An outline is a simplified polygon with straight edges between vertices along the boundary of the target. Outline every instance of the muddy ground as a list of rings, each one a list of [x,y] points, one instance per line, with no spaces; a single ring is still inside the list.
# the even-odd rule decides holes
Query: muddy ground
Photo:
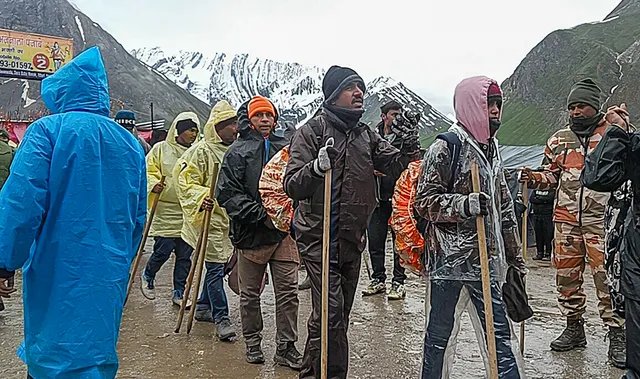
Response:
[[[257,366],[247,364],[244,359],[244,345],[241,337],[233,343],[223,343],[214,338],[215,325],[195,322],[191,335],[173,333],[178,311],[170,302],[172,261],[159,272],[157,283],[158,298],[154,301],[145,300],[140,293],[137,280],[124,313],[118,349],[120,358],[119,378],[182,378],[186,379],[207,378],[227,378],[242,379],[265,378],[292,379],[297,377],[296,373],[288,369],[274,366],[271,358],[275,352],[274,298],[272,287],[267,287],[263,296],[264,330],[263,348],[267,359],[266,364]],[[352,314],[349,333],[351,352],[349,378],[418,378],[421,364],[424,326],[424,298],[425,286],[422,279],[413,276],[407,280],[407,300],[391,302],[383,296],[364,298],[357,296]],[[550,352],[549,343],[563,330],[564,322],[556,306],[553,268],[547,263],[528,262],[531,272],[528,280],[529,292],[535,316],[527,322],[525,359],[528,378],[553,378],[576,379],[588,378],[617,379],[624,373],[611,367],[607,361],[606,331],[598,317],[593,282],[590,275],[586,276],[586,292],[589,300],[586,325],[588,338],[587,348],[566,353]],[[23,379],[26,375],[26,367],[14,354],[22,338],[22,311],[20,295],[4,301],[8,309],[0,313],[0,379]],[[484,372],[476,338],[467,316],[463,320],[453,372],[451,379],[483,378]],[[310,311],[310,293],[300,292],[299,339],[298,348],[302,351],[306,337],[306,321]],[[239,298],[228,289],[231,318],[240,333]],[[365,288],[367,281],[367,273],[363,264],[359,286]],[[144,256],[141,268],[148,256]],[[387,272],[391,273],[390,263]]]

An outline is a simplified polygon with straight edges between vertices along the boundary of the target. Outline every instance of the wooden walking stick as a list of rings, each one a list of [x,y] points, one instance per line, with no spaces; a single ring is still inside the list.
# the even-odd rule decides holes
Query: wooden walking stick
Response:
[[[527,242],[528,234],[528,215],[529,211],[528,204],[528,186],[526,182],[524,182],[522,192],[523,190],[523,202],[525,206],[525,211],[523,215],[522,224],[522,255],[524,260],[526,261],[527,256],[528,240]],[[525,344],[525,320],[523,320],[520,325],[520,350],[521,354],[524,354]],[[526,290],[526,275],[524,281],[524,285]]]
[[[189,334],[192,328],[196,308],[197,300],[199,293],[203,269],[208,241],[209,229],[212,214],[212,210],[205,210],[204,221],[202,233],[202,238],[196,271],[195,285],[192,305],[187,322],[187,334]],[[215,175],[211,181],[209,196],[210,199],[214,199],[215,189],[217,181],[217,175]],[[219,164],[215,162],[213,172],[215,173],[219,173]],[[187,302],[184,296],[183,302]]]
[[[186,281],[185,290],[181,304],[179,313],[178,318],[174,332],[179,334],[188,301],[188,299],[193,282],[193,279],[198,259],[199,261],[199,252],[201,247],[203,235],[203,230],[201,229],[197,243],[194,252],[195,252],[196,262],[192,263],[188,276]],[[192,308],[196,305],[192,304]]]
[[[494,317],[493,316],[489,261],[486,240],[486,234],[484,220],[484,216],[480,215],[476,217],[481,268],[486,330],[488,351],[489,355],[490,379],[498,379],[497,355],[495,335]],[[479,171],[478,163],[473,161],[472,168],[472,178],[473,190],[476,194],[481,192]]]
[[[324,184],[324,210],[323,215],[322,268],[322,298],[321,321],[321,379],[328,379],[328,327],[329,297],[330,243],[330,232],[332,185],[332,169],[325,171]],[[326,143],[325,147],[332,147],[334,143],[333,138],[329,138]]]
[[[142,239],[138,248],[131,271],[126,294],[125,301],[125,305],[126,303],[130,292],[136,275],[145,245],[147,240],[150,229],[157,207],[161,193],[157,193],[154,198],[150,212],[144,228]],[[159,183],[164,185],[167,176],[162,176]]]

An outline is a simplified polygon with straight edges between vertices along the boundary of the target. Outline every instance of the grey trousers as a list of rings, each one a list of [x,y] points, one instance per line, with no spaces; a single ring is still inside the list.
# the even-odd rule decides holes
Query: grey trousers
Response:
[[[239,253],[238,258],[238,277],[240,292],[240,304],[242,328],[244,338],[247,346],[253,346],[260,345],[262,340],[263,321],[261,309],[260,290],[265,271],[268,263],[270,268],[276,303],[276,341],[279,347],[284,347],[290,342],[296,342],[298,338],[297,324],[299,304],[298,295],[298,263],[271,260],[265,264],[258,264],[249,260]]]

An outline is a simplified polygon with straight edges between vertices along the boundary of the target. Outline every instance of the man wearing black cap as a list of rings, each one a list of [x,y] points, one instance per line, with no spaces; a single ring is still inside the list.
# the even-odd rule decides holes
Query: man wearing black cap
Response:
[[[369,296],[386,293],[386,270],[385,266],[386,244],[390,218],[392,213],[392,204],[391,199],[399,176],[387,176],[375,170],[376,180],[376,193],[378,204],[372,215],[368,228],[368,246],[373,272],[371,282],[363,292],[363,296]],[[397,135],[393,123],[402,112],[402,105],[393,100],[384,104],[381,108],[381,121],[376,128],[381,137],[400,150],[403,142]],[[404,268],[400,264],[399,255],[394,253],[394,257],[392,286],[388,296],[389,300],[402,300],[406,295],[404,284],[406,277]]]
[[[567,99],[570,121],[568,127],[558,131],[548,140],[542,164],[542,170],[534,172],[528,168],[523,169],[520,181],[527,182],[530,188],[538,190],[557,189],[554,217],[555,227],[555,250],[553,260],[556,270],[556,280],[560,310],[567,319],[567,327],[559,337],[551,343],[551,349],[557,351],[567,351],[587,345],[583,316],[586,309],[586,295],[583,290],[583,277],[586,264],[590,266],[599,300],[598,308],[604,324],[609,327],[609,358],[614,366],[623,368],[625,364],[625,341],[624,320],[613,312],[609,286],[605,268],[605,210],[611,194],[594,191],[584,186],[580,181],[586,155],[595,149],[607,128],[612,124],[616,112],[601,112],[601,90],[592,79],[584,79],[574,84]]]
[[[376,206],[374,169],[388,176],[398,176],[419,153],[418,135],[415,125],[399,125],[398,136],[403,142],[401,151],[395,148],[378,134],[359,121],[363,114],[364,95],[366,88],[363,80],[353,69],[333,66],[327,72],[323,81],[324,102],[319,112],[296,132],[290,146],[290,156],[284,182],[285,190],[292,199],[299,202],[294,218],[297,242],[311,280],[313,309],[308,324],[308,335],[300,378],[320,378],[320,366],[323,210],[324,196],[324,175],[327,170],[332,170],[332,182],[330,226],[329,321],[329,340],[328,371],[331,378],[347,378],[349,353],[347,335],[349,316],[355,295],[361,264],[361,254],[365,245],[365,237],[368,221]],[[326,146],[329,139],[333,139],[333,147]]]
[[[134,135],[143,149],[146,156],[152,148],[143,138],[138,135],[136,127],[136,117],[134,112],[129,110],[119,110],[114,118],[115,122],[122,126]]]

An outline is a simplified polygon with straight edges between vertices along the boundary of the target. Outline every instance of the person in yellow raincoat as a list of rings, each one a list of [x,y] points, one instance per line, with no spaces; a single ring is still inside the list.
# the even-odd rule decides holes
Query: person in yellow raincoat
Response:
[[[204,129],[204,139],[196,144],[185,153],[176,165],[174,175],[177,182],[177,191],[185,220],[182,230],[182,237],[192,248],[197,245],[204,219],[204,210],[211,210],[212,212],[205,256],[206,269],[205,284],[199,298],[195,317],[197,321],[214,322],[217,326],[219,340],[228,341],[237,335],[229,319],[228,304],[224,288],[225,266],[232,254],[233,249],[229,236],[229,220],[227,214],[214,199],[209,198],[210,187],[213,179],[217,178],[224,154],[237,137],[237,114],[228,102],[220,101],[213,108]]]
[[[151,226],[149,235],[154,237],[154,250],[142,273],[141,288],[143,295],[150,300],[155,299],[155,277],[157,273],[170,256],[173,251],[176,255],[173,276],[173,303],[179,306],[182,300],[187,277],[191,266],[191,257],[193,249],[181,236],[183,225],[183,215],[176,191],[176,185],[172,177],[175,164],[178,160],[196,140],[199,130],[200,122],[196,114],[192,112],[183,112],[176,117],[169,130],[167,139],[155,145],[146,157],[148,198],[149,208],[153,202],[155,196],[160,196],[154,218]],[[163,176],[166,177],[164,183],[160,182]]]

